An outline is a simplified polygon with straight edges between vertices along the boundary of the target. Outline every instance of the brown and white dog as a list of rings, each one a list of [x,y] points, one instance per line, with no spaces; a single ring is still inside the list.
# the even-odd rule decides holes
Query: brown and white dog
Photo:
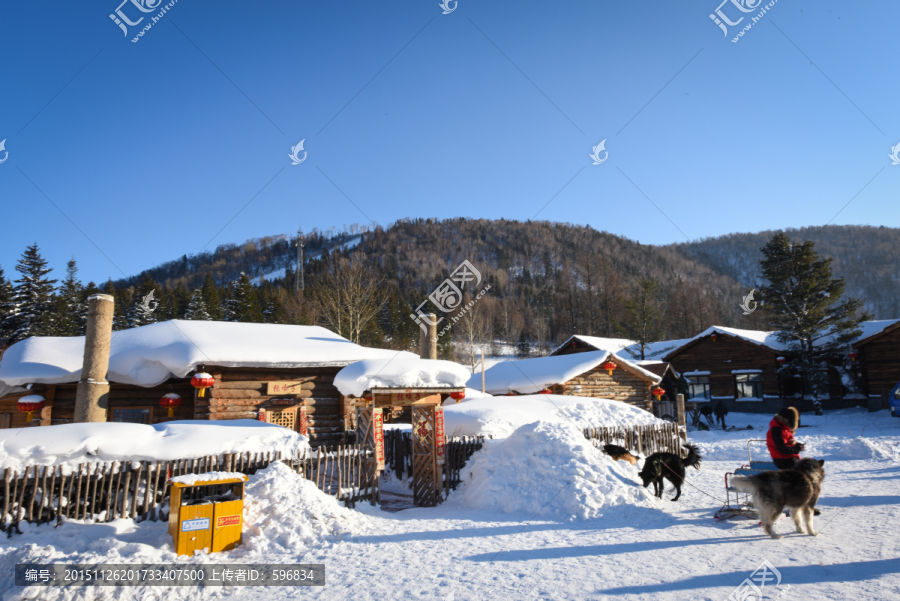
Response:
[[[635,466],[638,458],[633,455],[625,448],[614,444],[606,444],[603,448],[603,452],[608,455],[614,460],[620,460],[625,461]]]
[[[753,494],[753,505],[757,510],[766,533],[775,540],[783,537],[774,532],[773,526],[785,507],[789,508],[798,533],[804,533],[814,536],[818,535],[813,526],[814,507],[821,493],[821,487],[825,476],[824,461],[807,458],[798,461],[793,469],[763,472],[752,476],[733,476],[730,481],[734,489]]]

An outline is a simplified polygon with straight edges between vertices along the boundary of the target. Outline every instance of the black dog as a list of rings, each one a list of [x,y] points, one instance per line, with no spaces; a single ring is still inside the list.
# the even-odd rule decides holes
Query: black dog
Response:
[[[643,468],[639,474],[643,481],[643,487],[647,488],[652,481],[654,485],[654,495],[661,499],[664,488],[664,479],[668,479],[674,486],[677,492],[672,501],[677,501],[681,494],[681,485],[684,480],[686,466],[692,466],[699,471],[702,458],[695,445],[689,444],[683,445],[688,451],[687,458],[682,458],[674,453],[664,452],[658,452],[651,455],[646,459]]]
[[[713,419],[713,415],[714,411],[712,407],[708,406],[705,406],[700,409],[701,414],[705,417],[707,421],[710,426],[714,425]]]
[[[729,413],[723,402],[724,401],[719,401],[714,408],[714,412],[716,417],[717,422],[719,422],[724,430],[727,429],[725,423],[725,417]]]

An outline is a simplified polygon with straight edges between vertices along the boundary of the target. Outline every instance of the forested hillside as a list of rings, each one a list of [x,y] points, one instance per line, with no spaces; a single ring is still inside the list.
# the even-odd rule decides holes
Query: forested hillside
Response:
[[[304,289],[299,291],[296,274],[297,238],[281,235],[219,246],[216,250],[171,261],[123,281],[81,284],[74,260],[68,266],[66,278],[55,277],[35,246],[28,248],[8,281],[0,270],[0,337],[14,342],[30,335],[75,335],[83,329],[86,296],[101,290],[116,297],[116,329],[176,318],[324,325],[359,343],[392,348],[415,348],[420,329],[410,316],[464,259],[478,268],[490,291],[439,341],[442,355],[468,361],[474,359],[474,347],[500,342],[516,346],[521,354],[544,351],[573,334],[651,340],[687,338],[714,324],[753,329],[768,328],[762,308],[746,317],[738,305],[751,286],[759,289],[759,250],[773,233],[737,234],[666,247],[644,245],[612,234],[573,224],[473,219],[415,219],[372,230],[357,224],[340,232],[314,232],[304,235]],[[834,257],[834,275],[847,277],[847,294],[867,300],[879,319],[900,316],[896,299],[897,269],[893,260],[900,250],[898,230],[844,226],[788,231],[793,239],[814,239],[823,255]],[[435,311],[429,301],[422,310]]]
[[[876,319],[900,318],[900,229],[868,226],[827,226],[783,230],[793,240],[813,240],[816,244],[816,250],[826,258],[831,258],[834,277],[844,277],[847,283],[846,294],[865,300],[865,308],[875,315]],[[761,282],[759,261],[762,256],[760,250],[775,232],[766,231],[757,233],[738,233],[667,247],[688,259],[696,261],[749,287],[758,287]]]

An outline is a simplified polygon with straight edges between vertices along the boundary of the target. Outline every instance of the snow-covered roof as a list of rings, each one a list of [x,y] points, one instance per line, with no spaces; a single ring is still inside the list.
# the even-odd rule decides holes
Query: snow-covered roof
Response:
[[[361,397],[365,391],[377,388],[463,388],[471,375],[468,369],[459,364],[450,361],[422,359],[412,353],[404,351],[391,351],[391,356],[387,358],[361,360],[345,367],[335,376],[334,386],[345,396]]]
[[[629,346],[635,344],[635,341],[626,339],[598,337],[593,336],[573,335],[567,340],[553,351],[549,356],[554,356],[569,345],[576,340],[584,343],[593,347],[597,350],[603,350],[615,353]]]
[[[112,333],[108,381],[148,387],[157,385],[173,377],[180,378],[188,375],[199,365],[212,365],[228,367],[305,367],[344,366],[363,359],[391,358],[396,352],[362,347],[322,327],[271,324],[178,320],[171,320]],[[34,383],[56,384],[79,381],[84,351],[84,336],[78,337],[33,337],[17,343],[7,349],[0,363],[0,382],[12,386]]]
[[[498,395],[513,391],[523,394],[535,393],[552,385],[563,383],[598,366],[611,356],[618,365],[642,376],[654,383],[659,383],[660,377],[621,357],[611,355],[610,351],[591,351],[565,355],[553,356],[502,362],[485,371],[485,391],[491,394]],[[467,387],[481,389],[481,372],[476,372],[468,381]]]
[[[673,340],[668,340],[652,342],[645,345],[644,354],[646,360],[660,360],[671,351],[689,342],[692,339],[677,339]],[[615,354],[633,360],[640,358],[640,348],[637,342],[619,351]]]
[[[474,399],[468,402],[444,405],[445,429],[447,436],[469,436],[480,435],[504,438],[521,426],[532,422],[573,423],[579,428],[645,425],[665,423],[647,411],[621,401],[588,397],[538,394],[509,397],[490,397]]]
[[[681,341],[672,341],[675,342],[681,342],[667,353],[665,357],[667,359],[673,354],[696,341],[709,336],[714,333],[726,335],[739,338],[760,346],[764,346],[776,351],[781,352],[787,350],[787,346],[779,341],[777,337],[778,332],[772,331],[746,330],[720,326],[712,326],[692,338]]]
[[[289,457],[309,450],[307,438],[292,430],[275,425],[248,419],[219,421],[173,421],[150,425],[133,423],[111,422],[63,424],[50,427],[0,430],[0,468],[20,469],[24,465],[56,465],[77,466],[80,462],[162,460],[188,459],[227,453],[256,452],[280,452]]]
[[[888,328],[900,322],[900,319],[895,319],[891,320],[882,320],[861,322],[859,325],[862,331],[861,335],[854,344],[854,346],[864,343],[870,338],[882,333]]]

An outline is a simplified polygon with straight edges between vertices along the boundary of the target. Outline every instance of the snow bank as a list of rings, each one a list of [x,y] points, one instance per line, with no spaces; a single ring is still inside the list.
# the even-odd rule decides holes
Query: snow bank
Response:
[[[245,487],[244,521],[245,525],[244,543],[235,555],[242,560],[251,559],[261,553],[270,553],[280,551],[298,552],[326,537],[344,537],[365,529],[367,520],[360,512],[344,508],[335,498],[320,491],[315,484],[295,473],[281,462],[276,462],[256,473]]]
[[[238,367],[298,367],[343,366],[363,359],[392,357],[395,352],[362,347],[322,327],[248,323],[172,320],[114,332],[111,342],[109,371],[107,377],[109,381],[148,387],[155,386],[173,377],[180,378],[187,376],[199,364]],[[11,346],[4,354],[0,369],[0,381],[9,386],[37,383],[55,384],[78,381],[81,373],[85,342],[83,337],[32,337]]]
[[[560,356],[551,356],[498,363],[485,371],[485,391],[495,395],[516,392],[522,394],[536,393],[552,385],[563,383],[596,367],[606,361],[612,354],[607,351],[592,351]],[[661,381],[660,377],[621,357],[613,356],[613,360],[620,368],[626,368],[631,372],[639,374],[655,383]],[[481,389],[481,372],[470,376],[467,386]]]
[[[375,388],[416,388],[463,387],[471,375],[467,368],[451,361],[422,359],[409,351],[391,352],[388,358],[370,359],[359,361],[344,368],[335,376],[334,385],[344,396],[360,397],[366,391]]]
[[[487,441],[483,448],[472,456],[463,472],[463,483],[455,501],[471,509],[492,510],[519,514],[526,519],[586,519],[598,517],[604,507],[622,504],[648,504],[638,483],[637,468],[623,462],[616,462],[593,447],[578,428],[569,423],[537,422],[521,426],[503,441]]]
[[[646,411],[622,402],[608,399],[555,395],[525,395],[525,396],[480,398],[458,404],[444,405],[445,429],[447,436],[470,436],[479,435],[504,438],[523,425],[537,421],[574,424],[579,428],[614,426],[648,425],[665,423]]]
[[[247,476],[238,472],[225,472],[213,471],[200,474],[189,474],[175,477],[170,479],[170,482],[184,484],[189,486],[201,482],[208,482],[220,480],[239,479],[246,481]]]
[[[20,470],[26,465],[60,465],[75,466],[82,462],[134,460],[168,460],[194,458],[225,453],[281,451],[286,456],[309,449],[307,438],[298,433],[276,425],[245,419],[222,421],[174,421],[151,425],[115,422],[67,424],[46,427],[0,430],[0,469],[7,467]]]
[[[458,401],[456,399],[448,398],[444,401],[443,405],[446,406],[470,401],[475,399],[490,398],[494,396],[487,393],[482,393],[479,388],[478,390],[466,387],[465,390],[465,397]]]

